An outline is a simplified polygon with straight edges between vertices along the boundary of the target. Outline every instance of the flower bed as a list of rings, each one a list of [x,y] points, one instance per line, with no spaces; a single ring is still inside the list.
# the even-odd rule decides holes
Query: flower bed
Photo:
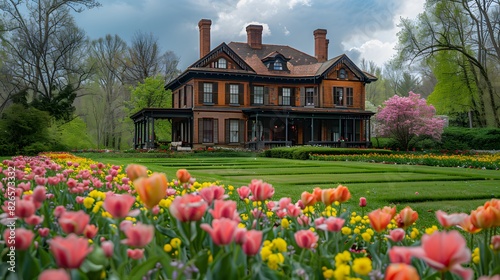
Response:
[[[187,170],[179,170],[169,182],[164,174],[149,172],[145,166],[130,165],[126,168],[96,162],[64,153],[52,153],[34,157],[18,157],[2,162],[2,224],[0,228],[2,233],[0,278],[17,277],[23,279],[218,279],[412,279],[440,277],[444,279],[469,279],[500,274],[500,237],[497,232],[500,225],[500,200],[492,199],[469,214],[447,214],[441,211],[436,212],[438,224],[421,232],[414,226],[419,214],[408,207],[398,210],[394,205],[371,210],[365,198],[353,199],[346,186],[304,192],[297,201],[287,198],[274,198],[274,187],[257,179],[239,188],[207,182],[201,183],[192,178]]]
[[[460,154],[456,155],[436,154],[414,154],[410,153],[392,154],[387,154],[369,153],[371,154],[356,155],[352,154],[348,155],[328,155],[314,154],[310,156],[311,159],[316,160],[343,161],[379,162],[383,163],[394,164],[426,165],[433,166],[456,167],[463,168],[474,168],[498,170],[500,167],[500,153],[492,154],[478,154],[472,155]]]

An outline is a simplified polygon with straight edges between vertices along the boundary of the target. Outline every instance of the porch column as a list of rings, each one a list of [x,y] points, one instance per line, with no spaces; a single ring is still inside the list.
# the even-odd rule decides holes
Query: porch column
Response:
[[[149,148],[149,118],[147,117],[145,117],[145,145],[146,143],[145,148]]]
[[[155,131],[154,120],[155,120],[153,116],[152,121],[152,148],[155,148]]]
[[[315,119],[311,118],[311,133],[310,137],[311,135],[310,141],[314,141],[314,120]]]
[[[134,120],[134,150],[137,146],[137,139],[138,141],[137,136],[137,124]]]
[[[355,141],[356,139],[356,119],[351,120],[353,121],[353,131],[352,136],[353,134],[353,139],[350,141]]]
[[[285,120],[285,141],[288,142],[288,115]]]

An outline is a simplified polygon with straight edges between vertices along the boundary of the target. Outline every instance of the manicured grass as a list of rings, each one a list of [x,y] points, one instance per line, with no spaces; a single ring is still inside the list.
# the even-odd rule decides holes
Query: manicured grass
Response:
[[[398,211],[408,206],[419,212],[420,218],[417,224],[424,227],[437,223],[434,212],[439,209],[449,212],[469,212],[490,199],[500,197],[500,171],[459,168],[371,163],[360,162],[308,161],[255,157],[211,158],[207,157],[177,158],[126,158],[108,157],[104,154],[85,154],[85,156],[101,162],[123,165],[134,163],[145,165],[152,171],[166,173],[169,179],[173,179],[178,168],[186,168],[200,182],[218,182],[225,185],[232,185],[236,188],[247,184],[253,179],[261,179],[273,185],[276,189],[275,198],[290,197],[295,201],[299,199],[302,192],[306,191],[311,192],[315,187],[330,188],[342,184],[348,187],[353,199],[344,205],[355,211],[360,211],[358,204],[359,197],[364,196],[368,201],[367,212],[380,207],[393,204],[397,206]]]

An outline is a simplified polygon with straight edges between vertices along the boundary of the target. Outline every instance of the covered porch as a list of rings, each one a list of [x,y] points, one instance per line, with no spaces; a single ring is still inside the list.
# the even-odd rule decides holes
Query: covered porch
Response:
[[[134,149],[151,149],[158,148],[159,143],[156,138],[155,127],[155,121],[161,119],[168,119],[171,124],[171,140],[161,144],[169,144],[173,142],[177,143],[181,142],[180,146],[192,148],[193,138],[193,112],[191,108],[187,109],[157,108],[144,108],[130,117],[134,123]]]
[[[301,110],[300,108],[278,109],[269,109],[256,108],[244,110],[244,112],[247,117],[247,140],[246,147],[253,149],[262,149],[283,146],[308,145],[312,145],[334,147],[370,147],[370,118],[374,113],[367,111],[355,111],[323,109],[307,110]]]

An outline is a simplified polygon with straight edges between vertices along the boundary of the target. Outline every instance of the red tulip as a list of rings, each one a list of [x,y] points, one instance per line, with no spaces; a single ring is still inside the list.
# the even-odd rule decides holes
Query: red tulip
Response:
[[[57,236],[52,239],[48,241],[50,245],[50,249],[57,263],[58,267],[63,268],[72,269],[79,268],[88,254],[92,251],[92,248],[89,248],[89,243],[87,239],[78,237],[72,233],[65,238]]]
[[[22,251],[27,250],[30,246],[33,240],[35,234],[30,230],[29,230],[22,228],[16,228],[15,230],[7,229],[5,230],[3,235],[5,244],[8,247],[13,247],[17,250],[21,250]]]
[[[387,267],[385,276],[385,280],[420,280],[420,277],[416,269],[412,266],[407,264],[398,263],[396,264],[391,264]]]
[[[367,205],[367,199],[364,197],[360,197],[359,202],[359,206],[362,207],[366,207]]]
[[[245,233],[245,240],[243,244],[242,243],[242,248],[245,254],[249,256],[253,256],[257,254],[259,252],[261,245],[263,235],[262,231],[250,230]]]
[[[121,195],[114,194],[110,195],[107,195],[105,199],[103,204],[103,208],[108,212],[115,218],[124,218],[128,216],[131,208],[136,200],[133,196],[126,194]]]
[[[156,205],[166,196],[166,192],[168,185],[167,177],[162,173],[154,173],[149,177],[141,177],[133,182],[135,188],[143,204],[149,209],[153,208]]]
[[[471,268],[466,269],[461,265],[470,261],[471,257],[471,253],[467,246],[466,241],[462,235],[456,231],[452,231],[448,232],[435,232],[431,235],[424,235],[421,240],[422,243],[421,250],[414,255],[422,259],[431,267],[442,272],[448,271],[460,275],[462,279],[472,279],[474,274]]]
[[[311,249],[315,247],[318,241],[318,237],[315,233],[310,230],[301,230],[299,231],[298,231],[294,234],[295,240],[297,244],[300,248],[307,249]]]
[[[38,280],[56,280],[54,279],[61,280],[71,280],[71,278],[69,274],[63,269],[46,269],[48,270],[44,270],[38,277]]]
[[[76,212],[72,211],[67,211],[62,214],[58,220],[62,230],[67,234],[74,233],[78,235],[82,234],[90,220],[90,216],[81,210]]]
[[[266,183],[261,180],[258,180],[254,179],[248,187],[249,187],[252,193],[252,199],[255,201],[264,201],[271,198],[274,194],[275,191],[271,184]]]
[[[177,196],[171,204],[169,209],[172,215],[177,219],[182,222],[197,221],[201,219],[205,213],[207,208],[207,203],[199,196],[191,194],[187,194],[183,196]]]
[[[460,224],[466,219],[468,215],[464,213],[458,213],[448,214],[442,210],[438,210],[437,212],[436,210],[436,215],[437,219],[441,225],[445,228],[449,228]]]
[[[127,249],[127,256],[132,259],[137,260],[142,259],[144,256],[144,249]]]
[[[406,229],[408,227],[415,223],[415,222],[418,218],[418,213],[415,211],[410,208],[412,207],[406,206],[403,210],[402,209],[398,215],[396,215],[395,219],[398,225],[398,227]]]
[[[145,225],[139,222],[134,226],[130,226],[126,228],[124,232],[127,238],[128,239],[122,240],[122,243],[132,247],[137,247],[141,248],[146,246],[152,241],[154,234],[155,230],[154,226],[150,225]]]
[[[176,176],[181,183],[185,183],[190,181],[189,180],[191,179],[191,176],[189,172],[185,169],[180,169],[176,172]]]
[[[378,209],[369,213],[368,215],[370,222],[371,227],[376,231],[380,233],[381,232],[385,230],[391,221],[392,217],[391,213],[390,212],[386,212],[380,209]]]
[[[224,218],[219,219],[214,219],[212,222],[212,227],[208,224],[201,224],[200,227],[204,230],[209,233],[212,239],[213,243],[220,246],[223,245],[227,245],[231,243],[234,239],[235,234],[238,224],[239,223],[235,221],[230,219]]]
[[[133,181],[139,178],[148,176],[147,169],[146,167],[141,165],[135,164],[129,164],[126,168],[127,177],[131,180]]]

